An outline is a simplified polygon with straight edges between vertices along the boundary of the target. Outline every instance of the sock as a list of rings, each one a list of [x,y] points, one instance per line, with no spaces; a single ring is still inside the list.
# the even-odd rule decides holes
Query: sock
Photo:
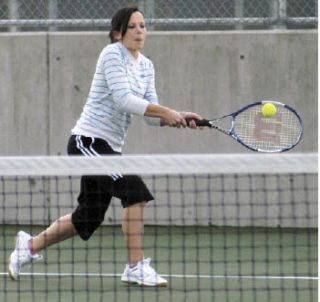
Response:
[[[129,262],[129,267],[130,269],[135,268],[138,264],[139,263],[145,260],[143,259],[139,261],[135,264],[133,265],[132,266]]]
[[[31,238],[28,242],[28,248],[32,257],[33,256],[35,255],[32,249],[31,244],[31,240],[32,240]]]

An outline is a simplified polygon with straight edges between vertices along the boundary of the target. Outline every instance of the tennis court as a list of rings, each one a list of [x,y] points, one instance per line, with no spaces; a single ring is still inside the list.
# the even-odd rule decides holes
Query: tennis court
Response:
[[[176,110],[195,111],[208,120],[247,108],[249,104],[276,106],[270,113],[260,106],[252,117],[242,114],[244,138],[250,132],[259,142],[258,151],[281,151],[295,147],[292,151],[279,154],[251,152],[226,135],[231,127],[229,118],[220,120],[224,132],[215,127],[198,132],[168,127],[149,127],[133,117],[123,156],[73,158],[65,156],[67,139],[89,96],[99,53],[109,43],[108,36],[114,12],[130,2],[109,0],[42,1],[10,0],[0,2],[0,59],[1,97],[0,127],[2,136],[0,156],[0,302],[68,301],[113,302],[145,301],[152,302],[313,302],[318,301],[318,143],[317,123],[318,81],[317,59],[318,55],[318,0],[232,0],[214,1],[192,0],[130,0],[142,10],[149,37],[141,53],[152,60],[156,73],[156,86],[160,104]],[[144,217],[144,255],[152,259],[151,266],[168,281],[168,287],[143,287],[124,284],[120,280],[128,258],[127,246],[121,226],[123,210],[118,199],[113,200],[102,225],[86,243],[78,237],[61,242],[41,251],[43,259],[23,268],[18,281],[12,281],[7,274],[7,261],[14,248],[14,237],[21,229],[35,236],[62,216],[70,213],[76,208],[81,175],[132,174],[140,175],[155,198],[147,207]],[[283,144],[282,127],[291,131],[294,142]],[[289,107],[298,119],[295,127],[291,118],[282,119]],[[259,144],[266,140],[273,145],[281,143],[281,148],[265,149]],[[93,95],[104,94],[99,83]],[[142,74],[137,76],[140,83],[147,78]],[[251,140],[246,146],[254,150]],[[101,116],[102,111],[97,111],[95,117]]]
[[[44,254],[45,260],[33,265],[32,269],[24,268],[20,281],[15,282],[6,277],[6,269],[4,261],[1,267],[1,301],[182,301],[317,301],[317,247],[309,242],[317,242],[317,230],[304,230],[249,228],[185,227],[146,227],[145,254],[157,260],[155,264],[159,272],[169,279],[169,288],[144,288],[122,284],[120,279],[126,260],[126,251],[120,227],[103,227],[88,243],[75,239],[48,249]],[[5,252],[1,249],[1,259],[7,259],[13,246],[12,237],[19,228],[11,226],[1,226],[1,233],[5,238]],[[26,230],[37,233],[41,228],[25,227]],[[313,259],[312,263],[306,259]]]
[[[123,156],[112,160],[114,166],[109,166],[110,158],[95,158],[87,165],[88,158],[13,158],[15,165],[15,173],[22,176],[1,176],[3,204],[0,229],[3,245],[0,250],[0,301],[132,301],[241,301],[245,302],[282,301],[318,301],[318,267],[317,192],[316,155],[272,155],[274,165],[282,172],[267,172],[273,164],[259,166],[260,156],[238,156],[234,162],[229,161],[230,156],[198,156],[160,157],[144,156],[133,159]],[[36,235],[51,221],[72,209],[78,192],[78,173],[83,174],[88,166],[95,171],[95,163],[102,171],[106,165],[114,172],[137,169],[143,174],[157,201],[148,205],[145,220],[144,249],[145,257],[152,258],[152,265],[170,284],[165,288],[151,288],[125,285],[120,281],[127,259],[127,251],[120,224],[122,210],[117,202],[113,203],[106,216],[106,224],[97,230],[91,239],[86,242],[77,237],[50,247],[42,252],[44,259],[29,267],[24,267],[19,281],[12,281],[7,275],[7,260],[14,247],[13,238],[20,229]],[[0,162],[3,173],[12,173],[12,165],[8,165],[8,158]],[[166,173],[153,174],[161,165]],[[217,173],[208,174],[207,169],[214,166]],[[222,173],[220,169],[235,171]],[[26,170],[31,176],[25,177]],[[70,173],[74,176],[63,176]]]

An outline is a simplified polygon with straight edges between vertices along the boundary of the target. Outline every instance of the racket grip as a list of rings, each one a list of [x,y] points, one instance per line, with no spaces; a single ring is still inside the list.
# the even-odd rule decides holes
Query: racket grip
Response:
[[[185,118],[187,124],[189,127],[189,125],[191,121],[195,121],[197,127],[198,126],[206,126],[211,127],[211,123],[210,125],[209,120],[204,119],[200,120],[193,118]]]

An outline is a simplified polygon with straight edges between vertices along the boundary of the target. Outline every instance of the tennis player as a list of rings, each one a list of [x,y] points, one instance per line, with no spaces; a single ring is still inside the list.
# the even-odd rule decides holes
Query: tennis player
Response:
[[[110,155],[120,154],[132,115],[142,116],[148,124],[158,126],[187,127],[185,118],[190,117],[202,119],[199,115],[194,113],[178,112],[167,107],[159,105],[155,87],[154,67],[151,61],[139,52],[144,46],[147,32],[143,14],[137,7],[126,7],[117,11],[112,19],[110,34],[111,43],[103,49],[98,59],[90,91],[81,115],[72,131],[68,146],[68,154],[89,156]],[[144,209],[147,202],[154,199],[141,178],[136,175],[111,174],[103,176],[82,176],[78,205],[73,213],[60,218],[38,235],[34,237],[20,230],[16,237],[15,249],[9,257],[8,271],[10,276],[14,280],[18,279],[21,267],[34,260],[41,258],[40,251],[51,245],[72,237],[78,235],[84,240],[88,240],[103,221],[112,196],[119,198],[124,209],[122,227],[128,250],[129,262],[126,266],[121,278],[122,282],[138,284],[144,286],[167,286],[168,282],[151,267],[149,258],[145,258],[143,248],[144,218]],[[193,120],[188,127],[197,128]]]

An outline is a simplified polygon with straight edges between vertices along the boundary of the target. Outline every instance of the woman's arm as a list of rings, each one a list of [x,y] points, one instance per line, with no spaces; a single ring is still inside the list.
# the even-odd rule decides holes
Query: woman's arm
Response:
[[[113,97],[115,105],[120,112],[124,112],[138,115],[143,116],[147,107],[149,103],[148,101],[133,94],[129,79],[127,75],[125,62],[123,60],[121,56],[121,50],[114,46],[106,49],[101,55],[99,59],[99,68],[104,75]]]
[[[185,118],[188,117],[197,119],[201,120],[202,118],[201,116],[195,113],[191,112],[178,112],[167,107],[159,105],[153,104],[149,104],[146,109],[145,114],[146,116],[155,117],[159,117],[161,120],[161,125],[163,126],[168,125],[168,126],[180,128],[181,126],[185,128],[187,125]],[[196,125],[194,121],[191,121],[189,127],[195,129]]]
[[[126,69],[124,63],[121,59],[121,54],[115,50],[113,51],[108,51],[101,56],[101,67],[113,96],[115,103],[118,107],[118,110],[125,112],[143,116],[156,117],[160,118],[160,124],[178,128],[183,127],[187,127],[184,117],[193,117],[197,119],[202,119],[199,115],[189,112],[187,116],[185,112],[178,112],[167,107],[152,103],[151,103],[145,99],[133,95],[129,81],[126,74]],[[190,122],[190,128],[196,128],[195,122]]]

